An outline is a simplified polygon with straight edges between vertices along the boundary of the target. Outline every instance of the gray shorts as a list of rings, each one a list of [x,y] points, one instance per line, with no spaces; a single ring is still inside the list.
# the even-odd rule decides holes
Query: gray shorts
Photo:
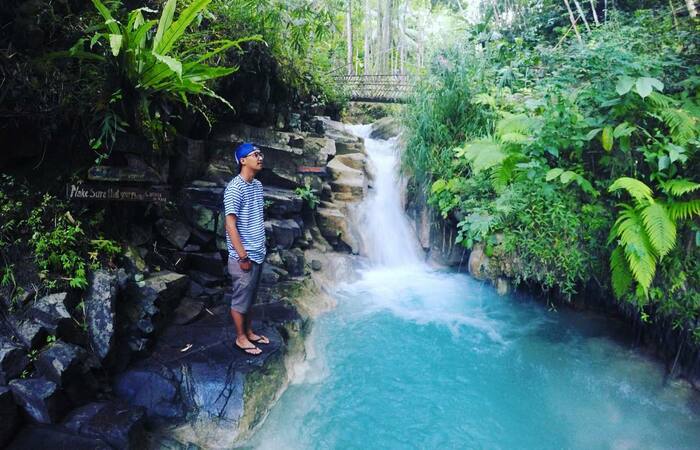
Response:
[[[241,269],[237,260],[230,258],[228,260],[228,271],[232,278],[231,309],[243,314],[247,313],[251,306],[255,300],[260,282],[262,269],[262,265],[253,261],[251,271],[245,272]]]

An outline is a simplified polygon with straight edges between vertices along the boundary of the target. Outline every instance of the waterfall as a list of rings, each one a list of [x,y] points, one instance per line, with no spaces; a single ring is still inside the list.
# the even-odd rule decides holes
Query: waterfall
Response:
[[[388,267],[418,265],[422,261],[418,244],[413,231],[401,206],[401,182],[398,167],[400,154],[397,138],[386,140],[370,139],[371,125],[346,125],[349,131],[364,139],[370,163],[374,169],[374,179],[370,193],[361,205],[361,217],[360,227],[367,252],[373,264]]]

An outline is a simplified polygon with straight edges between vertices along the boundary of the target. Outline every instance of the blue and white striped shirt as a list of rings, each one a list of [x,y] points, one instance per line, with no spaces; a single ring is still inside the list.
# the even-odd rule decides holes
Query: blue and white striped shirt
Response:
[[[223,199],[225,215],[233,214],[237,217],[236,224],[243,246],[246,250],[251,260],[261,264],[265,260],[266,248],[264,217],[264,201],[262,184],[256,179],[249,183],[239,175],[230,181],[225,190]],[[229,255],[238,261],[239,256],[233,247],[228,232],[226,238]]]

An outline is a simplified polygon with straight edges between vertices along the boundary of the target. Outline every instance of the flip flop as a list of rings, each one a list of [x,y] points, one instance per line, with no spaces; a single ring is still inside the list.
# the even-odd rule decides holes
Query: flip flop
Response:
[[[249,347],[243,347],[239,346],[237,342],[234,342],[234,344],[235,348],[244,353],[248,355],[255,356],[262,354],[262,350],[258,347],[257,346]],[[251,353],[250,350],[261,350],[257,353]]]
[[[265,345],[269,344],[270,342],[269,338],[263,335],[261,335],[260,334],[259,339],[255,340],[249,338],[249,341],[253,343]]]

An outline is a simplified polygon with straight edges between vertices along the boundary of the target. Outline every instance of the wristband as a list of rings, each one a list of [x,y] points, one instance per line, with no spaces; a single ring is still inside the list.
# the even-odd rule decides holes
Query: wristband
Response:
[[[247,255],[244,257],[239,259],[239,262],[245,262],[250,261],[250,259],[248,255]]]

